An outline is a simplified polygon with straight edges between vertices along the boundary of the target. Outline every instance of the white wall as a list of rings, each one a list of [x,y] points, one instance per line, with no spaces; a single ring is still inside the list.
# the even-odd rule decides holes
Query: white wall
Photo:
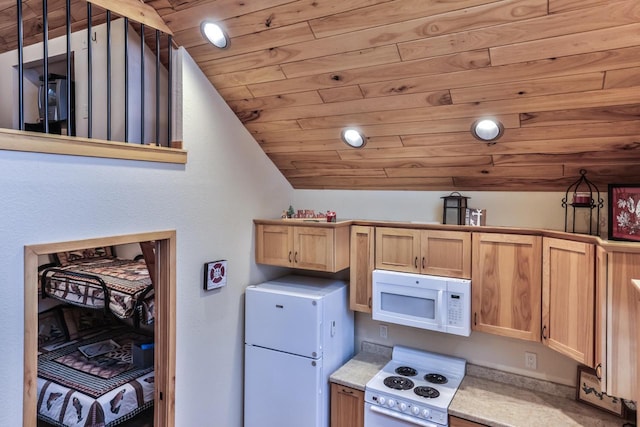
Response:
[[[390,346],[405,345],[462,357],[472,363],[575,386],[577,363],[540,344],[475,332],[468,338],[454,336],[397,325],[388,325],[388,339],[380,339],[379,328],[380,322],[373,321],[370,315],[358,313],[356,317],[356,347],[364,340]],[[296,190],[292,201],[294,209],[336,210],[338,219],[352,218],[407,221],[442,222],[442,196],[449,195],[447,191],[436,192],[398,191],[342,191]],[[470,197],[468,206],[487,209],[487,225],[501,226],[543,228],[555,230],[564,230],[564,210],[560,204],[565,192],[461,192]],[[534,371],[525,369],[525,351],[537,353],[538,370]]]
[[[0,151],[0,234],[2,241],[0,248],[0,311],[2,315],[4,351],[0,352],[0,376],[7,386],[0,388],[0,426],[22,426],[23,342],[24,245],[171,229],[177,230],[177,333],[176,426],[207,426],[215,419],[215,425],[241,427],[242,389],[243,291],[246,286],[274,276],[276,269],[255,266],[253,259],[254,238],[252,218],[272,216],[290,202],[292,189],[227,107],[188,55],[183,66],[184,145],[188,152],[188,162],[185,166],[154,163],[5,151]],[[217,291],[202,291],[203,264],[220,258],[228,259],[228,285]]]

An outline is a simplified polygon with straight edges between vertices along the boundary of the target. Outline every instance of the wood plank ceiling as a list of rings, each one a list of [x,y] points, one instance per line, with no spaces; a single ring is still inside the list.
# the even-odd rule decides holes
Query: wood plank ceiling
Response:
[[[640,1],[634,0],[224,0],[153,0],[145,2],[155,8],[172,30],[177,44],[184,46],[269,157],[296,189],[466,190],[563,190],[580,176],[580,169],[606,193],[606,183],[640,183]],[[475,119],[487,116],[498,118],[506,128],[503,136],[493,145],[475,140],[469,130]],[[205,18],[219,23],[231,38],[230,47],[222,51],[204,42],[199,26]],[[339,138],[345,126],[358,126],[368,138],[363,149],[348,148]]]

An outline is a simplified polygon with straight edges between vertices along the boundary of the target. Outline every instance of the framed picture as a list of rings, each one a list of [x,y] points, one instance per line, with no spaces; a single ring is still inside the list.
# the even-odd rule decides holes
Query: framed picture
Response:
[[[226,285],[227,267],[227,260],[219,260],[205,263],[204,268],[204,290],[210,290],[219,288]]]
[[[640,184],[636,185],[622,184],[609,184],[608,189],[608,229],[609,239],[613,240],[640,241]]]
[[[594,369],[578,365],[577,376],[576,400],[621,417],[625,416],[625,405],[623,405],[622,400],[616,397],[610,396],[601,391],[600,381],[597,377]]]

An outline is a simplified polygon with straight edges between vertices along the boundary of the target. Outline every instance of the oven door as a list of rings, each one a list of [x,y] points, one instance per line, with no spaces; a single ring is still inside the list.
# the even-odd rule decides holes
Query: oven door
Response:
[[[365,418],[364,427],[405,427],[409,426],[436,427],[444,427],[440,425],[432,423],[428,421],[419,419],[415,417],[390,410],[389,409],[366,402],[365,405]]]
[[[419,328],[444,332],[446,331],[446,296],[447,282],[443,280],[436,280],[422,279],[418,285],[413,282],[406,281],[402,282],[397,281],[393,283],[382,278],[377,281],[374,275],[373,288],[372,319]]]

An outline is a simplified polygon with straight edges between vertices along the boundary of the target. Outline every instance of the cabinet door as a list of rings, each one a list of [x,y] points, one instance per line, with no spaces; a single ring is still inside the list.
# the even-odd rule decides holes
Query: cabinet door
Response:
[[[364,392],[358,390],[333,383],[331,383],[331,427],[364,427]]]
[[[484,233],[473,233],[472,240],[473,253],[472,282],[472,329],[504,336],[540,342],[541,311],[541,238],[536,236]]]
[[[295,226],[293,229],[293,267],[296,268],[323,271],[332,271],[334,267],[333,251],[334,245],[334,230],[329,228],[305,227]]]
[[[608,255],[607,330],[607,394],[627,399],[635,399],[639,388],[635,382],[638,375],[638,354],[640,350],[632,337],[636,336],[640,321],[640,314],[636,305],[630,280],[640,278],[640,253],[632,253],[609,251]]]
[[[542,338],[545,345],[583,364],[590,366],[594,366],[594,319],[595,315],[594,302],[595,295],[594,274],[594,249],[592,244],[552,238],[543,238],[543,315]]]
[[[376,232],[375,267],[379,269],[417,273],[420,273],[420,230],[377,227]]]
[[[484,424],[480,424],[475,422],[460,418],[452,416],[449,416],[449,427],[481,427],[485,426]]]
[[[420,261],[421,273],[426,274],[441,276],[465,278],[471,278],[471,232],[427,230],[421,232],[421,259]]]
[[[606,321],[607,305],[607,252],[601,247],[597,245],[596,252],[595,275],[596,279],[595,322],[595,344],[594,365],[596,371],[596,375],[600,380],[601,391],[606,393],[606,337],[607,325]]]
[[[285,225],[274,225],[256,224],[256,263],[288,267],[293,266],[293,236],[292,227]]]
[[[372,284],[372,273],[374,266],[374,228],[365,226],[351,226],[350,271],[350,310],[371,313]]]

